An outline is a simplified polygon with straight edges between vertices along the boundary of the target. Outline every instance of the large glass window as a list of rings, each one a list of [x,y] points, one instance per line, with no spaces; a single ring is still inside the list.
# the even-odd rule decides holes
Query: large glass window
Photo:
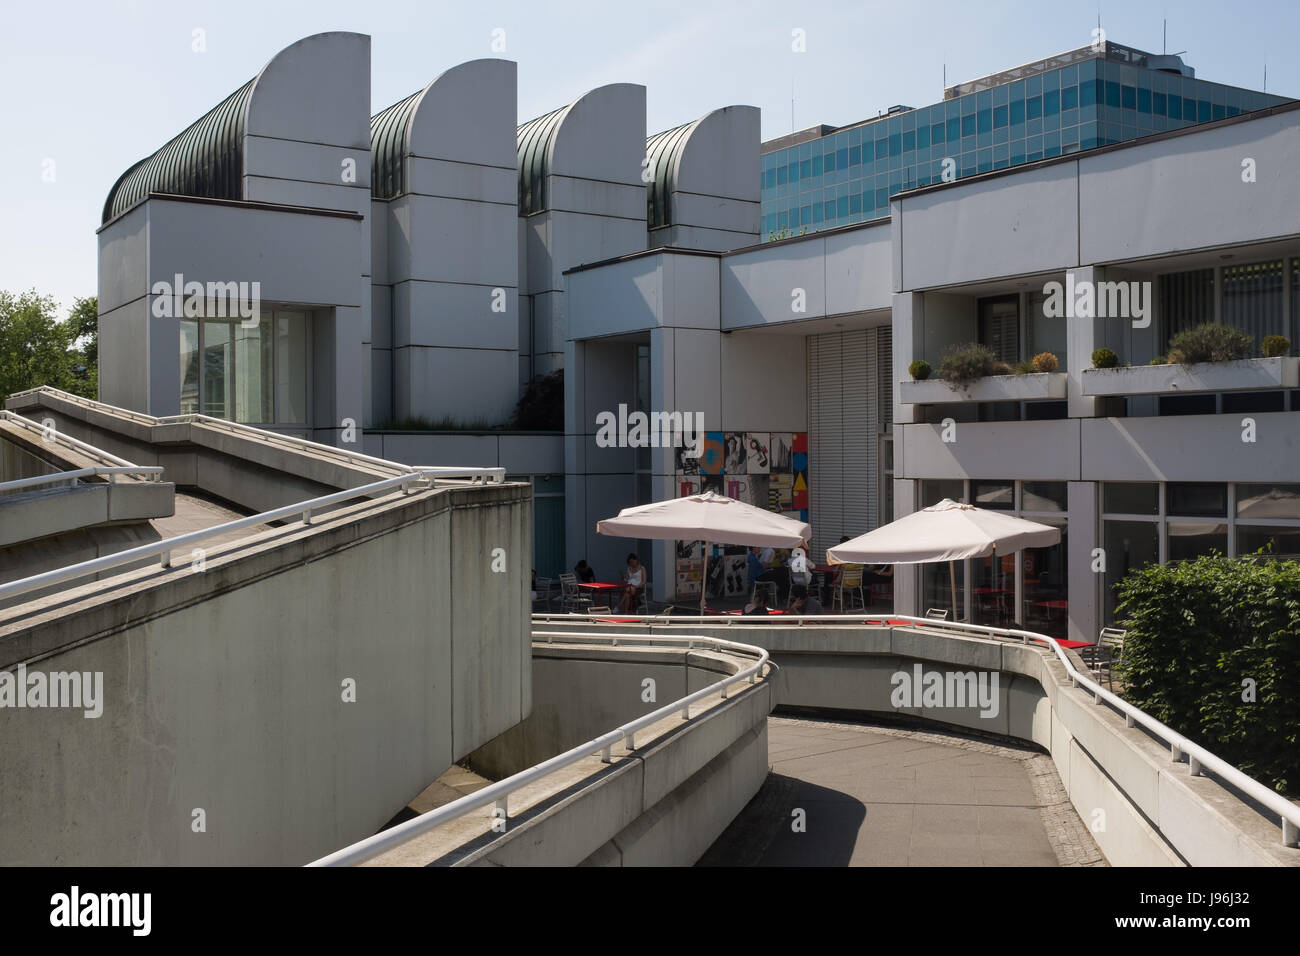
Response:
[[[180,409],[183,414],[198,413],[248,424],[308,424],[308,324],[305,312],[278,310],[264,312],[256,323],[247,323],[239,318],[205,318],[180,322]]]
[[[1227,517],[1227,485],[1222,483],[1196,483],[1172,482],[1167,485],[1168,497],[1167,514],[1183,517],[1187,516],[1202,517]]]
[[[1283,292],[1283,261],[1275,260],[1227,267],[1222,270],[1223,294],[1222,317],[1224,323],[1252,334],[1257,351],[1265,335],[1286,333],[1288,324],[1284,309]]]
[[[1112,514],[1155,515],[1159,514],[1159,485],[1155,483],[1120,483],[1108,482],[1103,485],[1103,512]]]
[[[1027,628],[1052,635],[1065,635],[1068,630],[1068,528],[1060,524],[1062,535],[1059,543],[1048,547],[1025,549],[1021,554],[1023,570],[1023,606],[1021,620]]]
[[[1019,304],[1017,295],[979,300],[979,341],[993,350],[998,360],[1009,363],[1016,363],[1019,359]]]
[[[1150,564],[1159,564],[1159,536],[1160,526],[1156,521],[1147,522],[1112,520],[1104,520],[1103,525],[1103,547],[1106,560],[1105,571],[1105,613],[1104,622],[1109,623],[1115,621],[1115,611],[1118,601],[1116,586],[1131,572]]]
[[[1213,322],[1215,318],[1215,294],[1214,269],[1210,268],[1159,276],[1159,300],[1166,341],[1179,331],[1208,322]]]
[[[1169,562],[1186,560],[1215,552],[1225,556],[1228,552],[1227,527],[1225,523],[1212,523],[1189,522],[1170,520],[1167,527],[1168,539],[1167,551]]]

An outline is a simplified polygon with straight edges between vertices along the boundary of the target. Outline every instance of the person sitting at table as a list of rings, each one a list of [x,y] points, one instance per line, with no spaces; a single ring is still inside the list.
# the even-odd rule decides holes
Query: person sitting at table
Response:
[[[759,564],[765,569],[755,580],[760,582],[770,581],[776,584],[777,590],[777,601],[779,605],[785,602],[789,591],[790,581],[790,571],[777,558],[775,550],[771,546],[760,550],[757,559]]]
[[[789,613],[799,615],[818,615],[826,613],[816,596],[810,594],[807,587],[799,584],[794,584],[791,591],[793,599]]]
[[[893,565],[887,564],[882,564],[878,565],[869,565],[864,568],[864,582],[868,584],[881,583],[892,583],[893,575]]]
[[[645,575],[644,567],[640,565],[636,553],[629,553],[627,557],[627,565],[622,574],[627,586],[619,605],[619,611],[631,612],[637,609],[639,597],[644,587]]]
[[[743,615],[768,615],[770,612],[767,606],[766,601],[761,591],[756,591],[751,602],[744,607]]]
[[[574,571],[576,577],[579,583],[593,583],[597,580],[594,570],[588,564],[585,559],[581,559],[575,566]]]

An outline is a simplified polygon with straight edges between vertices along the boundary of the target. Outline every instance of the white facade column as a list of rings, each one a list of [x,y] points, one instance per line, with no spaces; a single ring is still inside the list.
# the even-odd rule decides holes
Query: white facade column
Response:
[[[894,613],[919,617],[919,576],[921,565],[897,564],[894,568]],[[911,479],[894,479],[894,520],[913,513],[918,507],[919,482]],[[902,429],[895,429],[897,434]]]
[[[902,425],[918,421],[914,405],[903,404],[901,397],[901,383],[910,380],[908,369],[913,360],[922,353],[924,326],[924,299],[922,293],[906,292],[896,292],[892,296],[893,421]],[[896,441],[896,456],[901,445]]]
[[[1099,572],[1094,572],[1094,549],[1099,548],[1098,482],[1070,481],[1067,486],[1068,524],[1068,640],[1095,642],[1100,628],[1099,594],[1100,590]]]

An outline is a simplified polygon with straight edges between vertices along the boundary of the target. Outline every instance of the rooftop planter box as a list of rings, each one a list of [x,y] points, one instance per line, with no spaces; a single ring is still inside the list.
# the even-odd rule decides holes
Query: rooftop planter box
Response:
[[[1177,364],[1087,369],[1082,372],[1081,393],[1086,396],[1115,396],[1168,393],[1176,394],[1290,388],[1300,386],[1300,358],[1284,356],[1215,363]]]
[[[964,387],[955,387],[941,379],[928,379],[917,381],[905,381],[901,383],[901,402],[912,404],[936,404],[1061,399],[1065,399],[1068,375],[1064,371],[988,376],[973,381]]]

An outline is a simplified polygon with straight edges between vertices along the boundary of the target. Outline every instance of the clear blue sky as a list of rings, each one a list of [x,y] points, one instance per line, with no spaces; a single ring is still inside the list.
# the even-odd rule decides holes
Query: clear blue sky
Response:
[[[107,192],[124,168],[150,153],[251,77],[279,50],[302,36],[329,30],[358,31],[372,36],[372,101],[375,111],[424,86],[447,66],[495,54],[519,63],[519,108],[522,121],[569,102],[590,88],[615,81],[646,85],[649,133],[682,123],[720,106],[741,102],[762,108],[764,139],[790,132],[792,83],[795,127],[855,122],[899,102],[918,107],[941,100],[944,64],[950,85],[1088,44],[1099,12],[1108,40],[1160,53],[1163,19],[1168,18],[1168,51],[1180,52],[1201,78],[1259,90],[1267,61],[1269,91],[1300,98],[1300,4],[1272,1],[1232,4],[1219,0],[1128,2],[843,2],[641,2],[337,0],[188,2],[184,0],[5,0],[0,10],[0,224],[0,290],[36,289],[70,305],[72,297],[96,292],[96,229]],[[794,29],[806,31],[807,52],[791,52]],[[506,51],[492,53],[492,30],[505,30]],[[194,29],[205,30],[206,53],[191,51]],[[54,160],[54,183],[42,182],[43,163]]]

